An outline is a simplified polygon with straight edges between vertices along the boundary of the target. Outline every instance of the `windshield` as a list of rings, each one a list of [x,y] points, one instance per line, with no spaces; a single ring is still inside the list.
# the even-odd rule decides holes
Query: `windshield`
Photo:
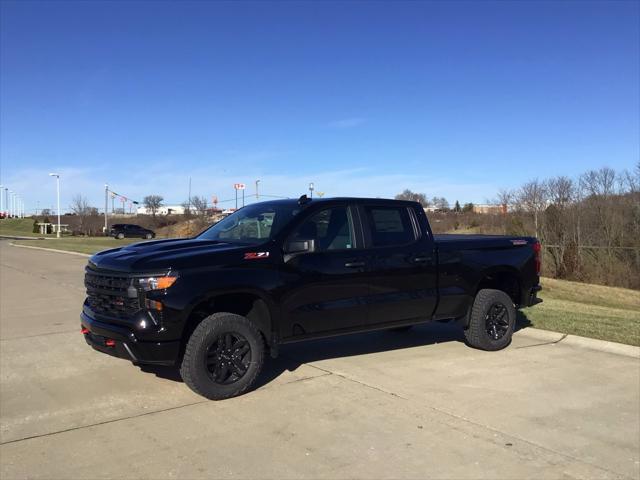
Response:
[[[245,243],[249,244],[260,243],[269,240],[299,212],[299,206],[295,204],[290,205],[284,204],[275,205],[266,203],[244,207],[214,225],[196,237],[199,239],[216,240],[233,243]]]

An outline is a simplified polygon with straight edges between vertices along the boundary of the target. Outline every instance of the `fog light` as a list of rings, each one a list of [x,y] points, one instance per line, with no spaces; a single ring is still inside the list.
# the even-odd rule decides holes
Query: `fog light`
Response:
[[[106,339],[105,342],[105,346],[110,347],[115,347],[116,341],[112,339]]]
[[[150,310],[154,310],[161,311],[163,310],[163,304],[159,301],[146,299],[146,308]]]

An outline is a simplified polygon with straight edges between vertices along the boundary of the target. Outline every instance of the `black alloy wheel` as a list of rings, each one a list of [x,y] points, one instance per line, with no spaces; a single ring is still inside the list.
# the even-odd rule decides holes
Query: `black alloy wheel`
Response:
[[[467,344],[475,348],[491,351],[500,350],[510,344],[515,327],[516,317],[516,310],[512,298],[504,291],[493,289],[481,289],[477,293],[468,316],[468,324],[464,331],[464,334]]]
[[[490,338],[495,341],[500,339],[509,331],[509,318],[506,307],[501,302],[496,302],[490,306],[485,318],[485,329]]]
[[[187,341],[180,369],[183,380],[193,391],[209,399],[219,400],[240,395],[253,387],[264,363],[265,344],[263,335],[248,318],[228,312],[216,312],[203,319],[197,326]]]
[[[227,385],[234,383],[244,377],[248,370],[251,360],[251,346],[244,336],[236,332],[225,332],[215,339],[207,350],[207,355],[205,360],[207,371],[211,380],[218,384]]]

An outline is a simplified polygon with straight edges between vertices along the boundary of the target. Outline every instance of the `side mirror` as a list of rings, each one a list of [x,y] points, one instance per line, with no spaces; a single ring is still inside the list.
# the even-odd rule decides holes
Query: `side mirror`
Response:
[[[308,252],[313,252],[315,249],[315,240],[311,239],[307,240],[296,240],[288,242],[285,247],[285,253],[290,254]]]

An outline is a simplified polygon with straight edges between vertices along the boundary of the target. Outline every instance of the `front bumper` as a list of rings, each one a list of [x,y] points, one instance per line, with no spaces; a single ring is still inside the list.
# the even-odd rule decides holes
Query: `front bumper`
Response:
[[[140,341],[130,329],[98,321],[83,312],[81,316],[81,326],[86,342],[96,350],[117,357],[127,359],[137,364],[176,365],[179,359],[181,345],[179,341],[158,342],[146,341]]]

